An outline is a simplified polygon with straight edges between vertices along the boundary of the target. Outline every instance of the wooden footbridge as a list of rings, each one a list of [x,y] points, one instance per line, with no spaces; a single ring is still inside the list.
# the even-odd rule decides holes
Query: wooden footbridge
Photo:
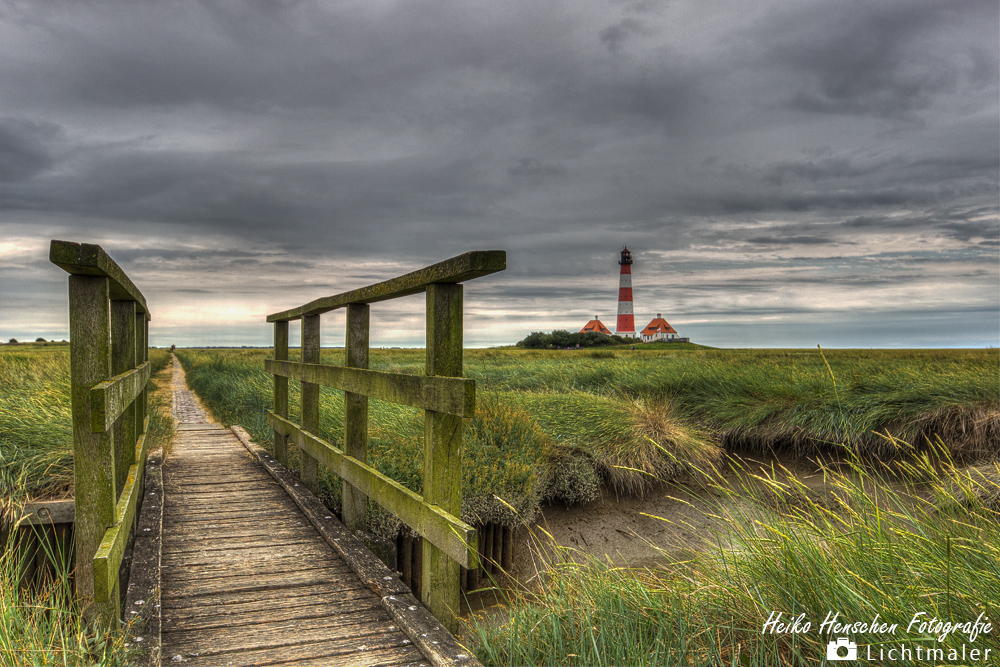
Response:
[[[460,567],[477,567],[476,532],[458,518],[461,501],[461,420],[475,411],[474,383],[462,378],[462,281],[504,269],[504,252],[472,252],[391,280],[269,316],[275,324],[275,358],[266,365],[275,378],[274,457],[253,442],[242,428],[213,424],[184,383],[182,369],[174,358],[174,412],[179,425],[171,454],[165,459],[145,447],[148,309],[141,293],[99,246],[53,241],[49,259],[70,273],[71,374],[76,465],[76,586],[87,613],[112,625],[127,624],[138,661],[151,665],[478,665],[475,657],[451,634],[458,629]],[[424,491],[420,496],[374,470],[365,460],[368,396],[426,410]],[[368,370],[368,303],[420,292],[428,293],[427,376],[409,376]],[[368,498],[381,504],[423,537],[421,601],[360,539]],[[336,367],[319,364],[319,314],[347,307],[347,366]],[[346,390],[344,451],[317,436],[320,384]],[[343,523],[316,498],[318,464],[327,465],[343,479]],[[302,319],[302,362],[288,362],[288,321]],[[302,381],[301,424],[288,419],[287,378]],[[285,468],[291,447],[299,448],[299,478]]]

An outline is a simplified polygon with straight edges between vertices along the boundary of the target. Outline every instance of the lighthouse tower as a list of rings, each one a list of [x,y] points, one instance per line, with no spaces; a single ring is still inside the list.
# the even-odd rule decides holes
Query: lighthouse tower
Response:
[[[630,251],[625,246],[621,252],[620,267],[620,282],[618,311],[616,333],[620,335],[635,335],[631,278],[631,271],[632,259]]]

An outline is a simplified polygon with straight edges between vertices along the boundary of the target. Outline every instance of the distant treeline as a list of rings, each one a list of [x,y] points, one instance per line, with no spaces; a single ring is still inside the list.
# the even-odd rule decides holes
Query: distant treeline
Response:
[[[578,346],[582,348],[629,344],[636,344],[636,339],[613,335],[608,335],[595,332],[582,332],[574,333],[564,330],[556,330],[550,333],[533,332],[523,339],[517,342],[515,346],[532,349],[544,349],[574,347]]]

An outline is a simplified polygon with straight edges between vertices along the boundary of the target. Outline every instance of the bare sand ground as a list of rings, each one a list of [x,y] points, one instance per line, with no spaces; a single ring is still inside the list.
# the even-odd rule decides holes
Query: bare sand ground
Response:
[[[762,488],[762,483],[753,474],[786,482],[793,478],[803,485],[811,498],[820,499],[833,493],[824,479],[820,464],[813,458],[744,453],[730,453],[728,463],[736,464],[744,472],[737,472],[729,465],[720,466],[724,471],[719,481],[720,489],[689,478],[681,478],[638,497],[617,495],[612,491],[604,490],[602,497],[589,503],[573,506],[552,505],[543,507],[543,512],[528,532],[523,530],[518,547],[515,574],[520,581],[528,581],[542,565],[539,555],[539,543],[555,543],[617,566],[653,567],[688,553],[699,552],[718,545],[726,526],[718,516],[723,513],[739,511],[745,502],[741,494],[728,493],[725,489]]]

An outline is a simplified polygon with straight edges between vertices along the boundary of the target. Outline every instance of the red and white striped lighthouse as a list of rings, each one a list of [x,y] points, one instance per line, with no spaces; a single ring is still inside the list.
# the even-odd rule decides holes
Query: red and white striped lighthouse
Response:
[[[632,259],[630,251],[625,246],[621,252],[620,267],[620,279],[619,298],[616,333],[620,335],[626,334],[634,336],[635,332],[631,278],[631,271]]]

